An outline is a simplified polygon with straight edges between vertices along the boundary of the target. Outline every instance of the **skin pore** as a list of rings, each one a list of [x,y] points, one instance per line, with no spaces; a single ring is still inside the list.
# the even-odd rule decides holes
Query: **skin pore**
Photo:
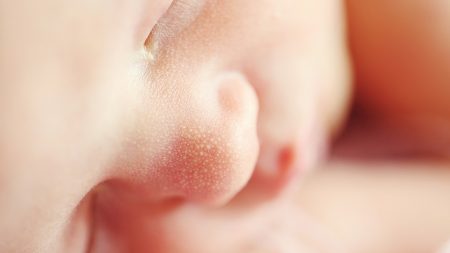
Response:
[[[322,158],[331,139],[336,135],[348,110],[351,78],[347,53],[344,3],[340,1],[276,0],[192,0],[74,1],[45,0],[41,1],[0,1],[0,167],[0,252],[162,252],[166,253],[253,252],[336,252],[334,239],[309,220],[293,199],[297,192],[298,180]],[[415,70],[422,83],[432,77],[433,92],[444,95],[447,88],[441,81],[448,80],[441,68],[449,57],[413,55],[418,67],[391,73],[388,68],[394,59],[407,69],[408,58],[394,57],[388,47],[373,53],[369,41],[381,40],[381,46],[400,41],[413,41],[414,30],[402,29],[406,23],[392,15],[384,26],[405,31],[405,37],[389,39],[395,31],[380,29],[374,38],[365,33],[377,19],[367,21],[363,1],[349,1],[347,5],[352,53],[356,56],[357,104],[380,119],[398,119],[403,113],[427,115],[429,110],[448,120],[445,98],[409,89],[406,72]],[[367,2],[370,9],[389,10],[408,9],[406,20],[418,20],[419,1],[398,1],[404,8],[375,0]],[[432,44],[423,47],[448,53],[444,37],[425,41]],[[400,119],[391,123],[401,130],[409,127]],[[428,134],[431,130],[418,127],[413,136]],[[399,91],[390,95],[389,90],[393,81],[399,84]],[[442,9],[436,0],[427,6],[432,10]],[[443,25],[437,21],[435,36]],[[424,68],[434,64],[436,69]]]
[[[284,0],[280,1],[187,1],[69,1],[46,0],[38,3],[30,1],[23,3],[2,1],[0,5],[1,35],[0,49],[1,83],[1,121],[0,142],[1,170],[0,219],[1,235],[0,252],[178,252],[177,239],[193,231],[181,229],[183,224],[163,218],[171,209],[182,210],[191,205],[207,206],[224,204],[241,190],[254,173],[251,192],[261,200],[268,199],[283,191],[294,176],[312,165],[324,148],[324,142],[339,125],[348,99],[348,67],[345,49],[341,5],[340,1],[334,1],[323,10],[321,2]],[[192,252],[201,252],[201,244],[196,245],[192,239]],[[243,232],[242,238],[250,238],[256,231]]]

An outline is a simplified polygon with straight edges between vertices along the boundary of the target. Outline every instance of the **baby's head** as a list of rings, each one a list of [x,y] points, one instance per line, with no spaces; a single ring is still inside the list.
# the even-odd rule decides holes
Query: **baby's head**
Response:
[[[252,175],[259,192],[272,196],[284,188],[297,170],[308,168],[324,149],[324,142],[339,125],[348,97],[348,75],[340,1],[327,2],[324,9],[322,1],[266,0],[239,1],[193,0],[77,1],[4,2],[0,4],[1,33],[0,52],[0,106],[0,154],[1,168],[0,219],[1,235],[0,252],[53,251],[67,251],[67,240],[61,240],[63,235],[72,234],[71,240],[78,250],[84,245],[89,230],[91,205],[95,205],[94,196],[105,206],[126,203],[123,213],[138,212],[143,205],[157,205],[172,199],[205,204],[224,204],[242,189]],[[128,220],[134,217],[120,217],[116,220]]]

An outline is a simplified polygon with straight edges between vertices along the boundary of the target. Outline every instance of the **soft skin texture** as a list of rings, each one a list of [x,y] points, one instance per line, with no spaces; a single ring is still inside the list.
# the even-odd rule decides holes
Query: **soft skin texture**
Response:
[[[333,239],[302,215],[295,202],[296,184],[288,184],[299,171],[311,168],[338,127],[346,108],[349,77],[344,37],[341,1],[273,0],[182,1],[175,4],[168,0],[96,1],[23,0],[0,2],[0,252],[205,252],[301,252],[306,251],[339,252]],[[354,1],[348,0],[351,42],[357,68],[359,105],[368,111],[389,119],[403,131],[413,125],[398,116],[407,111],[411,115],[447,115],[446,64],[449,58],[435,56],[440,52],[448,52],[446,30],[445,2],[426,1]],[[367,248],[354,244],[345,219],[336,219],[336,209],[325,198],[318,201],[314,189],[302,199],[322,217],[325,225],[345,227],[346,244],[358,252]],[[421,53],[401,46],[411,38],[422,38],[425,44]],[[364,180],[353,179],[362,184],[360,191],[350,191],[352,196],[377,197]],[[347,194],[328,188],[335,203],[346,199]],[[358,209],[350,205],[337,205],[342,217]],[[424,10],[431,10],[436,22],[426,23],[420,14]],[[424,136],[441,136],[449,132],[428,128]],[[408,71],[389,72],[392,63],[400,65]],[[370,41],[386,47],[372,51]],[[415,21],[428,27],[413,33],[417,27]],[[393,15],[370,16],[384,11]],[[407,89],[410,81],[419,89]],[[388,93],[391,86],[401,91]],[[410,53],[413,59],[403,56]]]
[[[296,172],[310,167],[324,149],[327,140],[339,125],[348,101],[348,67],[345,48],[341,5],[339,1],[256,0],[248,1],[184,1],[178,5],[166,0],[104,1],[0,1],[0,127],[0,226],[0,252],[136,252],[177,252],[175,248],[168,249],[178,238],[169,237],[173,229],[181,231],[180,238],[191,231],[180,228],[183,219],[169,223],[154,223],[160,214],[187,204],[216,205],[225,203],[241,190],[253,174],[252,182],[246,190],[252,193],[259,192],[258,199],[271,198],[283,190]],[[161,244],[142,243],[162,237]]]

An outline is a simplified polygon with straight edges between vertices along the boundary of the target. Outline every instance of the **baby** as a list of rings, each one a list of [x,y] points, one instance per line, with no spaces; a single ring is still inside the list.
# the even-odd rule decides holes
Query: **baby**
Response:
[[[298,252],[299,248],[291,245],[295,238],[299,221],[294,218],[296,210],[289,210],[284,194],[292,191],[303,172],[313,167],[326,151],[328,142],[337,132],[347,112],[351,90],[343,11],[344,5],[341,1],[275,0],[188,0],[74,1],[43,0],[39,1],[1,1],[0,6],[0,178],[0,252],[268,252]],[[199,241],[198,226],[215,226],[214,221],[201,223],[204,216],[228,217],[247,209],[243,220],[230,218],[230,225]],[[280,228],[288,236],[281,238],[264,238],[264,230]],[[228,203],[227,207],[210,214],[208,210]],[[273,205],[283,210],[274,214]]]
[[[309,168],[322,151],[324,142],[339,126],[348,98],[349,75],[344,39],[341,5],[339,1],[324,2],[282,0],[223,1],[197,0],[71,1],[45,0],[47,1],[2,2],[1,11],[1,139],[0,252],[173,252],[163,244],[171,245],[170,235],[164,232],[177,225],[153,224],[162,219],[155,217],[184,202],[217,206],[226,203],[239,192],[254,173],[254,189],[261,198],[271,198],[283,190],[299,171]]]

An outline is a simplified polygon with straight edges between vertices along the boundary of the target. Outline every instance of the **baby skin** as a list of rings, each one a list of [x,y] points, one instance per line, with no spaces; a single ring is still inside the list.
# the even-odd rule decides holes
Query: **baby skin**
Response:
[[[324,9],[321,1],[266,0],[262,1],[159,0],[111,1],[98,2],[72,1],[63,4],[56,0],[30,1],[23,5],[13,2],[3,2],[1,8],[2,23],[16,25],[2,29],[1,86],[1,202],[0,220],[1,234],[0,252],[192,252],[178,247],[187,222],[164,222],[165,214],[189,205],[220,206],[230,201],[253,178],[248,190],[261,200],[270,199],[280,194],[303,171],[309,169],[325,148],[325,141],[338,127],[345,110],[349,91],[349,78],[340,1],[330,1]]]
[[[347,112],[352,89],[345,30],[344,3],[340,1],[276,0],[182,0],[72,1],[45,0],[20,2],[4,1],[0,3],[0,230],[0,252],[151,252],[158,253],[299,252],[310,248],[297,238],[314,229],[301,215],[287,196],[293,192],[304,172],[312,168],[326,152],[328,143],[338,131]],[[322,236],[308,236],[308,240],[329,249]],[[264,236],[269,229],[279,235],[269,238]]]

